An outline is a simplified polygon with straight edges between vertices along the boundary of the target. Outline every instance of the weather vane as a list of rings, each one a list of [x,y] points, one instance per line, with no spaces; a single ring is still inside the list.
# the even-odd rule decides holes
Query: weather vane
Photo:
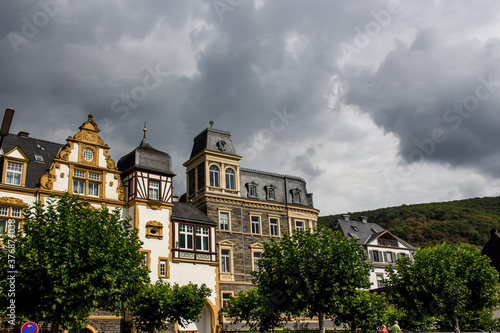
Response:
[[[211,128],[213,128],[214,122],[212,119],[209,123],[211,126]]]
[[[143,127],[144,135],[144,140],[146,138],[146,134],[147,130],[146,125],[146,120],[144,123],[144,129]]]

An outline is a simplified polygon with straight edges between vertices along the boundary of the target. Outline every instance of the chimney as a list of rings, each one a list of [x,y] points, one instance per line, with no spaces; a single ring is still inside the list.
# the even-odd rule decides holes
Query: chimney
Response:
[[[344,220],[349,221],[350,215],[343,215]]]
[[[363,223],[367,223],[368,219],[369,218],[365,216],[361,216],[361,217]]]
[[[27,132],[21,131],[18,133],[18,137],[19,136],[23,138],[27,138],[29,137],[29,133]]]

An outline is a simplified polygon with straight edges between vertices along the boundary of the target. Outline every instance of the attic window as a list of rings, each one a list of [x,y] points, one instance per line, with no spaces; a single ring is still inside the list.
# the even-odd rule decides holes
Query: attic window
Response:
[[[34,157],[35,157],[35,161],[42,162],[44,162],[43,156],[41,155],[35,154]]]
[[[351,234],[349,231],[348,235],[352,238],[356,239],[360,239],[359,238],[356,234]]]
[[[353,229],[358,232],[359,232],[359,228],[353,225],[351,226],[352,228]]]
[[[372,226],[371,230],[375,233],[377,233],[377,232]]]

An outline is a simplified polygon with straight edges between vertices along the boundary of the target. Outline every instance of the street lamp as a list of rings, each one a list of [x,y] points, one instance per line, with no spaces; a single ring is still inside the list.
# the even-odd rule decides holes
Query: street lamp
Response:
[[[4,137],[8,135],[11,124],[15,110],[11,108],[6,108],[1,128],[0,129],[0,155],[3,155],[2,146],[3,141]]]

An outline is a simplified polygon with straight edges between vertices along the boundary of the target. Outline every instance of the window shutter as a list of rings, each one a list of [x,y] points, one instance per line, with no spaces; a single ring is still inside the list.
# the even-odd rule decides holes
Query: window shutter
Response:
[[[373,250],[370,250],[369,253],[369,257],[370,261],[374,262],[373,261]]]

